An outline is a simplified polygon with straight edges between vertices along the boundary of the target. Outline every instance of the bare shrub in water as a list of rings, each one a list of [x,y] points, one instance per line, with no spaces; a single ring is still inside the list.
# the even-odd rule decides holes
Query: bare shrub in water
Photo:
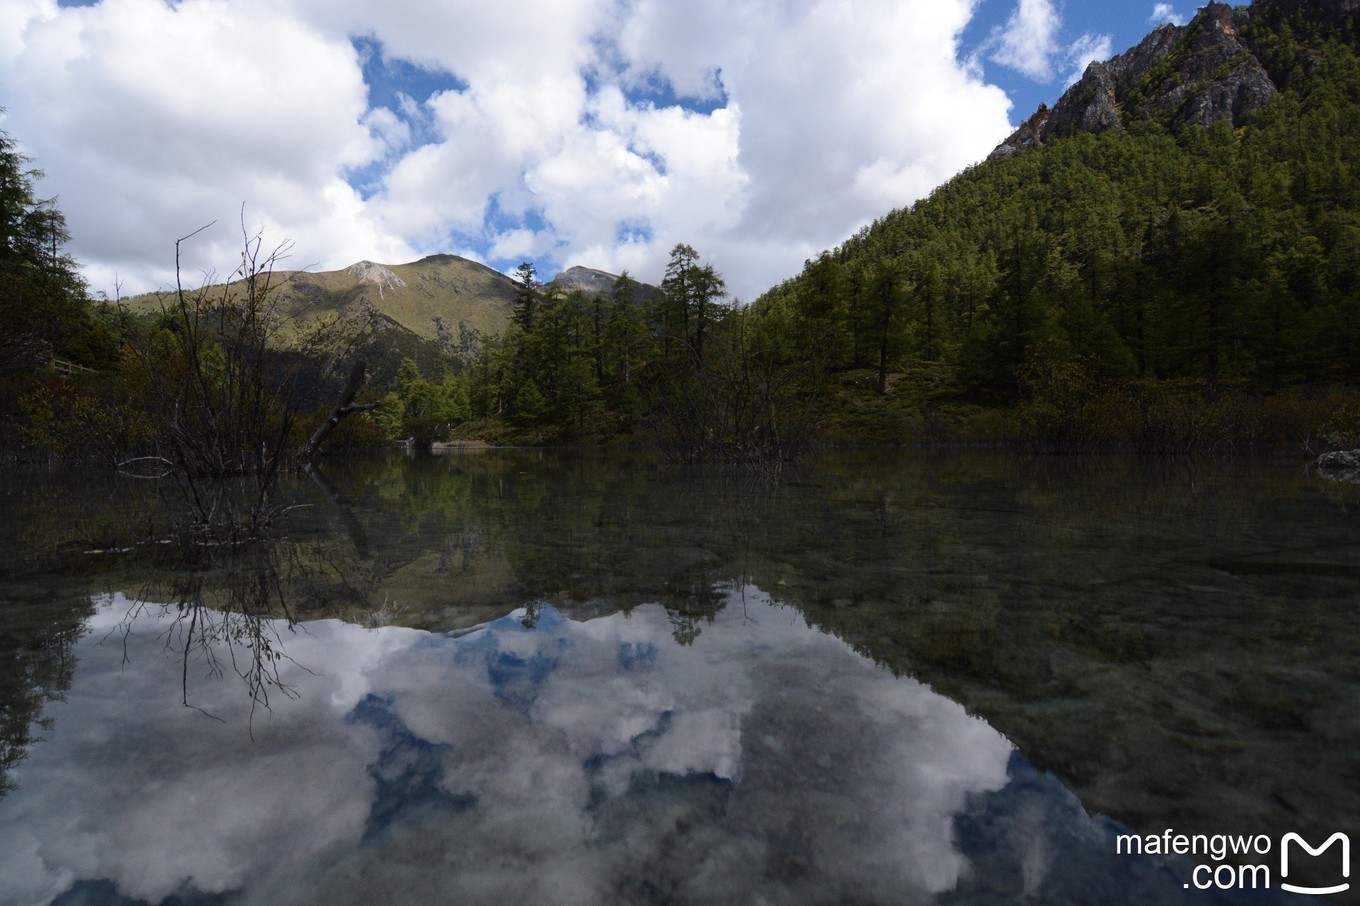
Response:
[[[279,471],[303,445],[298,415],[363,332],[364,325],[337,316],[304,325],[283,309],[281,291],[292,275],[277,269],[292,248],[288,241],[266,251],[261,236],[243,228],[241,262],[225,282],[214,285],[209,274],[197,290],[186,290],[180,276],[180,248],[196,232],[176,242],[177,289],[163,301],[158,323],[138,351],[150,404],[157,418],[156,455],[137,462],[140,468],[161,468],[180,485],[192,509],[197,528],[205,537],[234,542],[257,536],[277,514],[270,501]],[[361,366],[350,375],[362,381]],[[315,362],[325,362],[318,373]]]

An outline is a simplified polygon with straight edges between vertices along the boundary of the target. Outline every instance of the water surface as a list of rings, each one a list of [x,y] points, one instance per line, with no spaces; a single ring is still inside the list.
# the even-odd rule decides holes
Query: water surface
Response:
[[[165,543],[175,498],[141,484],[50,475],[9,477],[0,613],[7,645],[0,841],[0,898],[7,902],[836,902],[903,903],[1275,902],[1279,896],[1187,890],[1191,862],[1116,855],[1115,835],[1134,833],[1355,834],[1360,687],[1357,665],[1356,495],[1288,465],[1039,460],[991,455],[840,455],[772,483],[721,471],[680,472],[613,458],[489,453],[439,459],[336,462],[284,489],[294,509],[273,543],[234,557]]]

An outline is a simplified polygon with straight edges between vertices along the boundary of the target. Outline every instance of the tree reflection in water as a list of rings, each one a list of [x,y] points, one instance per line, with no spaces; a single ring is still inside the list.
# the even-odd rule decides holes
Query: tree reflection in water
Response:
[[[260,537],[247,544],[207,546],[193,540],[173,539],[159,555],[161,567],[133,598],[116,630],[123,634],[125,655],[134,624],[149,619],[165,625],[160,634],[165,652],[179,659],[182,704],[216,717],[193,703],[191,692],[194,679],[217,681],[231,675],[239,679],[249,700],[252,723],[257,708],[270,708],[272,696],[297,697],[294,689],[280,671],[285,662],[309,671],[286,652],[287,640],[303,622],[329,617],[342,618],[367,626],[388,623],[400,608],[388,599],[371,608],[378,577],[371,560],[359,556],[368,546],[352,532],[344,532],[304,541],[288,537]]]
[[[147,618],[169,623],[161,633],[165,650],[180,659],[182,703],[209,716],[215,716],[190,702],[190,669],[219,681],[228,669],[242,681],[251,703],[252,725],[256,707],[269,708],[271,693],[296,698],[295,690],[280,677],[280,662],[293,660],[285,653],[283,633],[295,631],[297,622],[278,575],[278,546],[270,545],[218,572],[209,588],[207,576],[190,575],[174,585],[170,603],[152,603],[143,595],[134,600],[119,625],[124,637],[124,658],[127,662],[127,638],[131,635],[134,623]],[[204,604],[209,596],[216,599],[213,608]]]
[[[1309,815],[1308,837],[1354,814],[1354,791],[1342,784],[1360,728],[1339,703],[1353,699],[1360,635],[1344,630],[1354,609],[1353,492],[1282,470],[1235,464],[1122,460],[1036,461],[953,453],[938,457],[841,457],[766,487],[711,471],[671,472],[633,462],[527,453],[424,460],[326,462],[333,484],[302,477],[284,489],[302,503],[272,541],[233,551],[160,545],[90,558],[119,564],[96,573],[88,563],[70,608],[51,603],[48,688],[62,683],[58,640],[90,612],[90,595],[131,588],[144,604],[129,618],[159,620],[160,646],[176,654],[182,703],[226,714],[199,679],[222,679],[245,690],[251,707],[293,708],[288,692],[316,672],[342,669],[337,654],[307,641],[306,621],[332,616],[363,626],[398,624],[453,639],[477,631],[524,605],[520,628],[542,632],[550,608],[581,622],[646,610],[687,651],[702,649],[720,634],[721,587],[758,588],[895,674],[914,676],[986,720],[1082,796],[1087,806],[1149,834],[1165,828],[1275,833]],[[128,548],[127,539],[49,543],[30,534],[14,546],[28,552]],[[76,509],[46,506],[33,512],[69,536]],[[645,661],[652,649],[635,640],[617,654],[624,666]],[[38,731],[35,706],[6,723]],[[50,599],[54,566],[34,580]]]

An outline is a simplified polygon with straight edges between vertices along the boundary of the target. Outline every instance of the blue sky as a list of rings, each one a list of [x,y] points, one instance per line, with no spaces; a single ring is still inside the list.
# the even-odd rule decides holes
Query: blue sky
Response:
[[[974,17],[962,34],[963,56],[977,55],[983,65],[984,77],[1002,87],[1013,101],[1012,122],[1018,124],[1042,103],[1053,104],[1087,59],[1106,59],[1135,45],[1156,26],[1164,23],[1182,24],[1194,15],[1196,4],[1189,2],[1174,3],[1104,2],[1097,0],[1069,0],[1055,4],[1031,4],[1030,20],[1035,23],[1046,21],[1045,11],[1053,10],[1052,42],[1058,51],[1050,56],[1050,77],[1044,78],[1034,72],[1024,73],[1013,64],[998,61],[993,35],[999,29],[1004,30],[1008,20],[1021,15],[1022,4],[997,0],[985,0],[976,6]]]
[[[1190,6],[1080,0],[810,0],[734,4],[729,0],[502,0],[498,3],[336,0],[122,0],[0,0],[0,122],[48,174],[38,190],[57,197],[74,233],[71,247],[95,292],[136,292],[172,282],[174,240],[217,220],[187,251],[192,268],[210,274],[234,262],[242,209],[248,228],[294,244],[293,266],[333,269],[364,259],[395,264],[433,253],[460,253],[508,273],[527,258],[545,278],[576,263],[656,281],[675,242],[690,243],[725,276],[734,294],[748,301],[878,216],[911,202],[985,155],[1042,102],[1052,103],[1089,60],[1125,51],[1159,22],[1194,14]]]

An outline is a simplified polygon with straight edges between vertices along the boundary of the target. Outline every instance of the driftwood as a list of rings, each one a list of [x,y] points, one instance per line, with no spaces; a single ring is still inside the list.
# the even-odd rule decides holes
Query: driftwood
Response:
[[[353,402],[362,387],[365,378],[366,364],[361,361],[356,363],[350,373],[349,378],[336,406],[329,417],[317,428],[299,455],[300,462],[306,463],[312,459],[326,438],[338,425],[343,418],[353,413],[371,410],[381,405],[377,402],[357,405]]]

